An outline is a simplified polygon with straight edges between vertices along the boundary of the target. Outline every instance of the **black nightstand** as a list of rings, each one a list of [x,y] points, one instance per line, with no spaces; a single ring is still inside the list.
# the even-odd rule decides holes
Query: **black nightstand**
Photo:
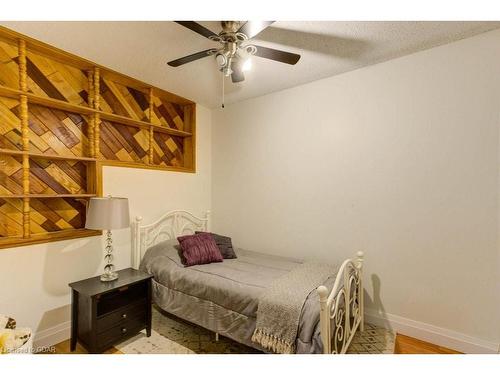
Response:
[[[75,351],[77,341],[91,353],[101,353],[116,344],[135,335],[145,327],[148,338],[151,334],[151,281],[152,275],[129,268],[118,272],[118,279],[111,282],[101,282],[99,276],[68,284],[72,289],[72,313],[70,350]]]

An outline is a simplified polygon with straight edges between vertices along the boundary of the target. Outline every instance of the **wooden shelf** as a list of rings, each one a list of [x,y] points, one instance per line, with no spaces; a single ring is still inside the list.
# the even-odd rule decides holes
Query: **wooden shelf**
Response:
[[[21,92],[21,95],[26,95],[28,98],[28,102],[48,107],[66,111],[81,114],[85,114],[89,115],[95,112],[95,110],[87,106],[70,103],[62,100],[54,99],[46,97],[42,97],[31,93],[27,93]]]
[[[0,150],[0,154],[9,155],[20,156],[24,155],[29,153],[28,152],[19,150],[1,149]]]
[[[29,152],[28,155],[33,158],[42,158],[46,159],[63,160],[71,160],[78,161],[91,162],[95,162],[98,160],[95,158],[85,157],[75,156],[55,155],[43,154],[33,153]]]
[[[0,85],[0,96],[9,97],[9,98],[18,99],[20,95],[25,95],[28,99],[29,102],[53,108],[67,111],[82,114],[91,114],[97,111],[87,106],[79,105],[56,99],[51,99],[53,98],[39,96],[29,92],[25,92],[20,90],[7,87]]]
[[[6,97],[14,99],[19,99],[19,96],[25,93],[22,92],[22,91],[4,86],[0,85],[0,96]]]
[[[192,168],[176,166],[162,166],[153,164],[149,164],[137,162],[126,162],[115,160],[98,160],[99,164],[102,166],[123,167],[145,169],[150,169],[157,170],[178,172],[191,173],[195,173],[195,170]]]
[[[95,194],[14,194],[10,195],[0,195],[0,199],[12,199],[35,198],[44,198],[42,199],[49,198],[89,198],[94,197],[97,195]]]
[[[45,97],[39,96],[29,92],[25,92],[20,90],[7,87],[0,85],[0,96],[9,97],[9,98],[18,99],[20,95],[24,95],[27,97],[29,102],[49,107],[67,111],[72,112],[83,114],[90,114],[95,112],[95,110],[86,106],[74,104],[61,100]]]
[[[97,111],[102,119],[121,124],[130,126],[137,127],[149,130],[152,127],[155,132],[160,132],[165,133],[176,136],[183,137],[191,137],[192,133],[182,131],[161,126],[149,123],[144,121],[136,120],[126,117],[101,111]]]
[[[41,234],[31,234],[30,237],[24,238],[20,236],[10,237],[0,237],[0,249],[5,248],[9,248],[17,246],[22,246],[35,244],[40,243],[52,242],[64,240],[94,236],[98,236],[102,235],[102,231],[90,230],[84,228],[80,229],[62,230],[61,231],[45,233]]]
[[[85,161],[94,162],[98,159],[88,157],[72,156],[58,155],[44,154],[36,153],[25,151],[18,150],[0,149],[0,154],[15,155],[27,155],[33,158],[55,159],[56,160],[68,160]]]
[[[0,86],[0,96],[3,96],[16,99],[21,95],[26,95],[29,102],[52,108],[54,108],[80,114],[85,114],[89,115],[94,113],[98,113],[102,119],[121,124],[130,126],[139,127],[145,129],[152,127],[155,131],[169,134],[174,136],[185,137],[192,137],[192,133],[182,131],[149,123],[149,122],[137,120],[127,117],[106,112],[97,110],[86,106],[69,103],[61,100],[38,96],[34,94],[11,88]]]

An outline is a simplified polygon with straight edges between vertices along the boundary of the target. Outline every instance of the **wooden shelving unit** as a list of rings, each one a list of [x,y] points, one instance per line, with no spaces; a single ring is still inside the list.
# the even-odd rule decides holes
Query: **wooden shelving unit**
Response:
[[[149,130],[151,127],[154,132],[159,132],[181,137],[191,137],[194,135],[191,133],[167,128],[152,124],[149,122],[142,121],[131,119],[126,117],[99,111],[98,112],[103,120],[108,120],[117,123]]]
[[[0,52],[11,58],[0,65],[0,110],[9,122],[0,124],[0,168],[0,189],[0,248],[96,235],[101,233],[84,229],[85,201],[102,193],[102,165],[193,173],[195,169],[196,105],[191,101],[152,86],[0,26]]]
[[[142,121],[106,112],[85,106],[69,103],[64,101],[40,96],[30,93],[23,93],[22,91],[6,87],[0,85],[0,96],[12,98],[16,98],[20,95],[24,95],[28,98],[28,102],[52,108],[85,115],[99,114],[102,120],[107,120],[124,125],[147,129],[151,127],[156,131],[181,137],[193,137],[192,133],[164,127],[153,124],[150,122]]]
[[[85,157],[73,156],[59,155],[45,154],[35,153],[27,151],[16,150],[0,149],[0,155],[4,154],[7,155],[27,155],[33,158],[39,158],[59,160],[66,160],[85,161],[94,162],[98,160],[95,158]]]

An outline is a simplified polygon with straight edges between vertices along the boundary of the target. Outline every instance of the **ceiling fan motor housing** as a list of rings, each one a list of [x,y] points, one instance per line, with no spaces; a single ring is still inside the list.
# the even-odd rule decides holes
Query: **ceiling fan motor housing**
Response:
[[[224,32],[235,33],[240,29],[244,22],[240,21],[221,21],[221,25]]]

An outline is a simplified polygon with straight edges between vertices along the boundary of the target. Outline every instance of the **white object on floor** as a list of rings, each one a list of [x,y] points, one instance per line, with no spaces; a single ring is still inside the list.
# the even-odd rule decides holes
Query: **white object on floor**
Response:
[[[9,353],[10,354],[33,354],[33,336],[31,333],[29,340],[23,345],[17,349]]]

